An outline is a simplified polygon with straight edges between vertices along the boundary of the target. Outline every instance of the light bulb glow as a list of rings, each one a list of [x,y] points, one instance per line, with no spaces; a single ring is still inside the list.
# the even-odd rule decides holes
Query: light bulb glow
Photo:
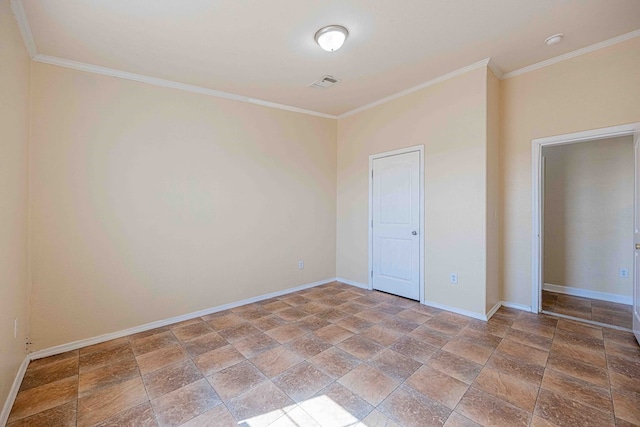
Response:
[[[348,35],[347,29],[341,26],[333,25],[322,28],[315,34],[315,39],[319,46],[326,51],[331,52],[338,50],[342,47]]]

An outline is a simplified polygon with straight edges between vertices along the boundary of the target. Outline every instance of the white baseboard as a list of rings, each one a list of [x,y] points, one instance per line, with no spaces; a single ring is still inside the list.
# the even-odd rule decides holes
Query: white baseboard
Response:
[[[501,301],[501,306],[502,306],[528,312],[532,312],[531,306],[528,306],[520,304],[505,301]]]
[[[439,303],[431,301],[425,301],[424,304],[425,305],[436,308],[451,312],[473,318],[480,320],[487,320],[487,316],[484,314],[478,313]]]
[[[486,320],[489,320],[502,305],[501,303],[503,302],[499,301],[487,312],[486,316]]]
[[[335,279],[335,280],[342,283],[356,287],[368,290],[370,290],[369,285],[367,284],[339,277]]]
[[[6,426],[11,410],[27,369],[28,365],[30,361],[29,357],[25,357],[17,372],[13,383],[8,395],[6,399],[1,413],[0,414],[0,426]]]
[[[335,277],[324,280],[301,285],[296,287],[270,293],[198,311],[166,319],[161,320],[122,330],[72,342],[36,351],[28,355],[30,360],[34,360],[74,350],[91,345],[165,326],[187,320],[226,310],[248,304],[276,297],[303,290],[335,281]]]
[[[601,292],[566,286],[544,283],[542,288],[546,291],[587,298],[622,304],[631,305],[633,304],[633,298],[630,296],[626,296],[617,294]]]

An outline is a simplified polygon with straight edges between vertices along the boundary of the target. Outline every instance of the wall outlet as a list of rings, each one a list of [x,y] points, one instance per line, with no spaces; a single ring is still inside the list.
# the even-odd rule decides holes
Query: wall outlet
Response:
[[[619,277],[622,278],[629,278],[629,270],[626,268],[619,268]]]
[[[458,282],[458,277],[457,273],[450,273],[450,283],[453,284],[457,284]]]
[[[299,260],[298,263],[298,269],[304,269],[304,260]]]
[[[14,321],[14,339],[18,338],[17,337],[18,327],[18,318],[15,318]]]

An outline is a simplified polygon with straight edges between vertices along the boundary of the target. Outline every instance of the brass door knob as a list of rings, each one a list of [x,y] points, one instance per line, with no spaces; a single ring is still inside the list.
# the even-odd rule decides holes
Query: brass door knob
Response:
[[[640,244],[638,243],[635,244],[635,249],[638,250],[640,250]]]

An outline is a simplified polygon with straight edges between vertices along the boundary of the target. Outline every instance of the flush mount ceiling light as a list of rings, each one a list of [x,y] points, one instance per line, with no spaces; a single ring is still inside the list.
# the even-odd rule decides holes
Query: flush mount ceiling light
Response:
[[[549,37],[545,40],[545,43],[550,46],[553,45],[560,43],[563,37],[563,34],[561,33],[557,33],[559,34],[555,34]]]
[[[348,35],[348,31],[345,27],[338,25],[331,25],[322,28],[315,33],[315,40],[322,49],[329,52],[335,51],[341,48],[345,41]]]

